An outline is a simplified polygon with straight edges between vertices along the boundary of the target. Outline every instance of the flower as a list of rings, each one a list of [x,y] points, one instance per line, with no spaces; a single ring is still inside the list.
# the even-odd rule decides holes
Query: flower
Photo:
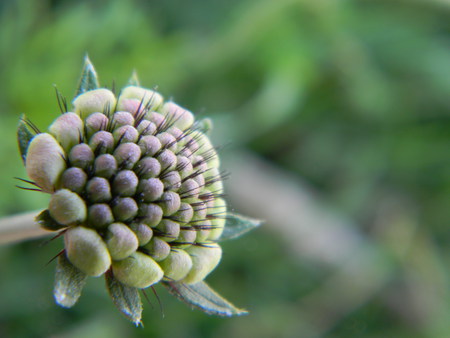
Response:
[[[18,131],[20,149],[28,175],[40,190],[51,195],[49,206],[36,219],[46,229],[57,231],[64,237],[64,249],[58,259],[54,296],[58,304],[67,307],[73,306],[78,299],[87,276],[105,276],[110,294],[116,306],[134,323],[140,324],[142,310],[138,290],[161,283],[184,301],[209,313],[231,315],[244,313],[213,292],[203,281],[221,261],[222,250],[219,244],[228,218],[235,221],[234,228],[230,227],[228,237],[233,237],[260,223],[227,212],[227,206],[223,196],[223,177],[218,156],[203,126],[210,123],[196,122],[192,113],[173,102],[164,100],[158,92],[140,87],[136,76],[117,96],[110,90],[99,87],[96,73],[90,61],[86,58],[80,84],[70,112],[63,103],[63,113],[53,122],[45,133],[29,131],[31,123],[23,118]]]

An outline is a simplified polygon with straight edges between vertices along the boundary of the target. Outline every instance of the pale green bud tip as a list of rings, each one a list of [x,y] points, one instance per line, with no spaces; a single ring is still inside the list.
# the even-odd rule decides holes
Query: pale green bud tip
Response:
[[[195,118],[193,114],[189,111],[172,102],[168,102],[163,105],[162,111],[166,116],[174,121],[174,126],[175,126],[182,130],[185,130],[191,127],[194,123]]]
[[[109,90],[104,88],[99,89],[91,90],[84,93],[76,97],[73,103],[75,109],[75,113],[81,116],[82,119],[86,119],[90,114],[97,112],[112,111],[114,108],[116,103],[116,99],[113,93]]]
[[[49,207],[49,211],[51,216],[59,223],[63,225],[69,225],[78,224],[82,222],[86,219],[87,213],[87,209],[85,203],[81,197],[77,194],[69,190],[65,189],[61,189],[53,194],[50,200]]]
[[[112,260],[119,260],[124,259],[132,254],[138,247],[138,240],[135,234],[129,227],[122,223],[113,223],[108,226],[106,234],[106,243],[110,253]]]
[[[111,264],[111,259],[106,245],[100,236],[95,230],[79,226],[77,227],[69,228],[64,235],[66,255],[69,260],[73,265],[86,274],[92,276],[100,276],[108,270]]]
[[[131,287],[142,288],[148,287],[160,281],[163,277],[163,272],[161,268],[151,257],[139,252],[135,252],[130,256],[123,260],[112,262],[112,271],[117,280],[126,285]]]
[[[190,256],[185,251],[180,249],[172,250],[168,256],[168,257],[159,263],[164,272],[164,276],[165,280],[170,281],[178,281],[184,278],[188,273],[192,267],[192,260]]]
[[[79,139],[83,132],[83,122],[79,116],[74,113],[70,112],[62,115],[55,120],[49,128],[49,132],[57,139],[63,148],[67,151],[74,145],[79,143]]]
[[[46,133],[42,133],[35,136],[29,144],[26,160],[26,169],[29,177],[45,192],[53,192],[55,186],[58,182],[62,173],[66,167],[66,163],[64,157],[66,156],[64,151],[54,137]]]
[[[122,110],[129,109],[130,102],[126,99],[134,99],[138,101],[138,108],[140,104],[142,107],[147,107],[149,111],[156,110],[163,102],[163,98],[160,94],[155,91],[136,86],[126,86],[122,91],[119,98],[118,109]]]
[[[201,281],[212,271],[213,271],[220,261],[222,253],[221,247],[215,243],[205,243],[205,246],[192,246],[187,249],[186,250],[191,257],[193,264],[191,269],[185,278],[181,282],[188,284],[193,284]]]

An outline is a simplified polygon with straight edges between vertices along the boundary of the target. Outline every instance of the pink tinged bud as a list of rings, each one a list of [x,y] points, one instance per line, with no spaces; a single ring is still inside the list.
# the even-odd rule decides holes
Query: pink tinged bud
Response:
[[[111,259],[106,245],[98,233],[94,230],[79,226],[77,227],[69,228],[64,235],[66,255],[69,260],[73,265],[86,274],[92,276],[100,276],[108,270],[111,264]]]
[[[166,190],[169,190],[176,191],[180,188],[181,184],[181,179],[180,174],[176,171],[172,171],[162,175],[162,181]]]
[[[156,112],[151,112],[146,115],[147,119],[155,124],[157,128],[161,128],[166,122],[164,115],[161,114]]]
[[[170,252],[167,258],[160,262],[159,263],[164,272],[164,279],[167,281],[171,281],[175,282],[185,278],[192,266],[192,261],[190,256],[184,250],[178,249]]]
[[[119,221],[127,221],[131,220],[137,215],[138,211],[138,206],[134,199],[129,197],[124,197],[126,198],[118,198],[113,201],[113,209],[112,207],[113,214],[115,219]]]
[[[70,150],[74,145],[79,143],[80,138],[83,133],[83,122],[77,114],[70,112],[63,114],[56,119],[49,128],[49,131],[56,139],[66,151]]]
[[[60,177],[66,166],[64,158],[66,156],[64,151],[54,137],[46,133],[42,133],[37,135],[32,139],[28,148],[26,160],[26,169],[29,177],[45,192],[50,193],[54,191],[54,187],[58,184]]]
[[[108,180],[102,177],[94,177],[89,180],[86,186],[86,190],[87,196],[90,202],[95,203],[103,202],[107,202],[112,199],[110,185]]]
[[[94,159],[94,154],[91,148],[87,144],[83,143],[75,145],[70,151],[69,154],[69,159],[70,165],[76,167],[84,169],[88,168],[92,163]]]
[[[121,126],[114,130],[113,135],[116,144],[120,142],[121,143],[131,142],[133,143],[137,141],[139,136],[137,129],[130,125],[123,125],[125,126]]]
[[[173,216],[174,219],[181,223],[187,223],[191,221],[193,217],[194,213],[194,211],[191,205],[187,203],[181,203],[181,207],[180,208]]]
[[[79,193],[83,192],[85,186],[87,181],[87,174],[81,169],[76,167],[72,167],[64,171],[61,178],[61,187],[67,189],[79,194]]]
[[[160,141],[163,148],[171,150],[173,152],[175,152],[177,148],[177,141],[175,137],[169,133],[167,132],[162,132],[157,135],[157,137]]]
[[[164,212],[164,216],[169,216],[173,214],[177,211],[178,211],[181,205],[181,201],[179,196],[176,192],[168,191],[163,193],[161,197],[161,202],[159,202],[159,204]]]
[[[152,122],[148,120],[142,120],[140,124],[137,127],[138,132],[143,135],[152,135],[155,133],[156,129],[156,125]]]
[[[183,156],[177,156],[177,168],[180,174],[183,179],[190,175],[193,171],[193,167],[191,162],[187,157]]]
[[[153,236],[153,231],[148,225],[141,223],[131,223],[129,227],[135,234],[138,240],[139,246],[143,246],[149,243]]]
[[[158,160],[152,157],[144,157],[136,164],[135,171],[138,173],[139,177],[144,179],[153,178],[159,175],[161,171],[161,165]]]
[[[137,99],[145,107],[149,110],[156,110],[160,106],[161,106],[163,102],[163,98],[160,94],[155,91],[135,86],[127,86],[121,91],[119,101],[119,106],[122,111],[121,101],[127,99]],[[132,113],[134,111],[129,111]]]
[[[167,219],[162,219],[162,221],[158,224],[156,228],[157,228],[159,233],[158,234],[159,237],[167,242],[171,242],[177,239],[180,233],[180,224],[171,220]]]
[[[199,195],[201,190],[197,182],[193,179],[189,179],[185,181],[184,181],[181,186],[178,192],[180,196],[184,202],[193,202],[197,199]]]
[[[114,156],[110,154],[102,154],[95,159],[94,166],[95,175],[101,177],[107,178],[108,179],[112,177],[116,172],[118,167],[117,162]]]
[[[173,126],[166,131],[169,133],[173,136],[179,141],[183,139],[186,136],[183,136],[183,131],[177,127]]]
[[[82,119],[86,119],[90,114],[97,112],[109,112],[113,111],[116,104],[116,99],[113,93],[107,89],[101,88],[99,89],[91,90],[84,93],[76,97],[73,103],[76,112]]]
[[[100,153],[107,153],[112,151],[114,147],[114,139],[113,135],[109,132],[105,131],[98,131],[93,135],[89,141],[89,144],[91,148]]]
[[[133,168],[137,161],[140,159],[141,153],[139,146],[134,143],[123,143],[118,146],[115,150],[113,155],[116,159],[119,166],[123,168],[129,169]]]
[[[126,111],[120,111],[113,114],[113,125],[116,129],[117,128],[121,126],[128,125],[133,126],[135,121],[135,120],[132,114]]]
[[[147,254],[151,256],[154,260],[158,262],[163,260],[170,254],[171,250],[171,248],[169,244],[165,241],[157,237],[153,237],[148,244],[144,245],[143,248]]]
[[[101,203],[97,204],[94,204],[88,207],[88,218],[87,222],[89,226],[97,229],[101,229],[105,228],[114,221],[113,214],[111,209],[108,204]]]
[[[85,203],[81,197],[75,193],[69,190],[65,189],[61,189],[54,193],[53,193],[49,203],[49,211],[51,216],[55,220],[60,224],[65,225],[69,225],[78,224],[82,222],[86,219],[87,213],[86,207]]]
[[[137,250],[138,246],[138,240],[135,234],[129,227],[122,223],[113,223],[108,226],[105,236],[105,240],[112,260],[120,260],[124,259],[129,256]]]
[[[123,111],[130,112],[133,116],[137,116],[143,112],[145,108],[140,99],[134,99],[124,98],[120,95],[117,107],[118,110]]]
[[[143,136],[139,141],[138,144],[141,149],[142,153],[148,156],[152,156],[158,152],[161,149],[162,145],[160,141],[156,136],[150,135],[145,135],[147,136]]]
[[[146,224],[151,227],[154,227],[159,224],[162,219],[163,215],[163,211],[159,205],[155,204],[147,204],[143,203],[139,205],[138,215],[141,222]]]
[[[189,111],[172,102],[167,102],[162,106],[162,111],[166,116],[169,120],[174,121],[174,126],[175,126],[182,130],[185,130],[191,127],[194,123],[194,118],[193,114]]]
[[[115,176],[112,184],[113,194],[125,197],[129,197],[133,196],[136,192],[139,179],[133,171],[129,170],[122,170]]]
[[[137,191],[140,197],[145,202],[152,202],[160,198],[162,195],[164,191],[164,186],[162,182],[158,179],[156,178],[152,178],[148,179],[141,179],[138,185]]]
[[[219,239],[223,232],[226,220],[226,204],[225,200],[221,198],[217,198],[214,202],[214,207],[211,209],[213,210],[211,214],[212,218],[211,220],[212,228],[209,235],[208,239],[215,240]]]
[[[221,259],[222,252],[221,248],[218,244],[214,243],[207,243],[202,246],[192,246],[185,250],[191,257],[193,264],[191,269],[185,278],[181,282],[188,284],[193,284],[201,281],[217,266]]]
[[[99,112],[91,114],[85,121],[85,124],[88,137],[90,137],[96,132],[101,130],[105,130],[108,127],[109,121],[108,117],[102,113]]]
[[[112,270],[115,277],[118,280],[122,283],[128,286],[138,288],[146,288],[160,281],[163,277],[163,272],[159,265],[150,257],[140,252],[135,252],[130,256],[123,260],[112,262]]]
[[[177,156],[171,151],[167,149],[163,151],[157,156],[157,158],[161,165],[162,170],[167,171],[173,170],[176,168],[177,162]]]

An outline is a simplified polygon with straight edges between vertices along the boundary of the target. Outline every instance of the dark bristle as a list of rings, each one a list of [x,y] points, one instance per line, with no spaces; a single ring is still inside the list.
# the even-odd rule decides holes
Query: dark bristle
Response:
[[[32,191],[43,192],[43,190],[42,189],[34,188],[30,188],[24,187],[17,185],[14,186],[16,187],[23,190]]]
[[[16,179],[22,182],[27,183],[33,185],[37,187],[40,187],[33,181],[32,181],[24,179],[18,177],[14,177],[14,179]]]
[[[58,87],[54,86],[56,94],[58,104],[60,111],[62,114],[68,112],[68,107],[66,98],[65,98],[57,88]]]
[[[22,121],[36,134],[40,134],[41,132],[37,126],[30,120],[27,118],[21,118]]]
[[[145,290],[146,289],[141,289],[142,293],[143,293],[144,297],[146,300],[150,305],[153,310],[154,308],[154,307],[152,303],[151,303],[147,294]]]
[[[46,267],[57,258],[61,255],[65,253],[65,249],[62,249],[62,250],[47,262],[44,267]]]
[[[155,286],[151,286],[151,288],[158,302],[160,309],[162,317],[163,318],[165,317],[164,310],[162,303],[159,296],[156,291],[154,287]]]

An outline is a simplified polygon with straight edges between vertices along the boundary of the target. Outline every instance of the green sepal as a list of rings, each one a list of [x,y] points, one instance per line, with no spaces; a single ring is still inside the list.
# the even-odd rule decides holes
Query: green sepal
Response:
[[[133,70],[133,71],[128,81],[127,85],[134,86],[140,86],[140,82],[138,78],[138,76],[136,70]]]
[[[209,118],[205,118],[196,122],[196,128],[203,133],[209,137],[213,128],[213,121]]]
[[[168,289],[170,293],[174,295],[179,299],[189,305],[211,315],[215,315],[227,317],[244,315],[249,313],[245,310],[236,308],[235,306],[226,300],[217,293],[204,282],[204,281],[193,284],[188,284],[172,282],[163,282],[163,285]]]
[[[17,137],[20,154],[25,165],[26,161],[26,158],[28,147],[32,138],[37,134],[31,130],[29,125],[26,121],[26,117],[25,114],[22,114],[19,121],[17,132]]]
[[[75,97],[88,91],[96,89],[100,87],[97,74],[94,67],[89,58],[87,54],[84,60],[84,64],[82,70],[81,75]]]
[[[111,298],[115,306],[132,322],[137,326],[141,323],[142,309],[142,304],[141,299],[139,293],[139,289],[127,286],[118,281],[114,276],[110,270],[105,275],[105,279],[107,288]]]
[[[237,214],[231,213],[227,213],[225,226],[222,234],[218,241],[228,240],[237,238],[254,229],[261,225],[262,221]]]
[[[60,230],[67,227],[64,225],[62,225],[57,222],[52,218],[48,209],[47,209],[38,214],[35,218],[35,222],[37,223],[43,228],[50,231],[55,231]]]
[[[76,304],[80,296],[88,276],[72,265],[63,251],[63,253],[59,255],[56,269],[54,291],[54,297],[57,303],[58,304],[63,307],[69,308]]]

